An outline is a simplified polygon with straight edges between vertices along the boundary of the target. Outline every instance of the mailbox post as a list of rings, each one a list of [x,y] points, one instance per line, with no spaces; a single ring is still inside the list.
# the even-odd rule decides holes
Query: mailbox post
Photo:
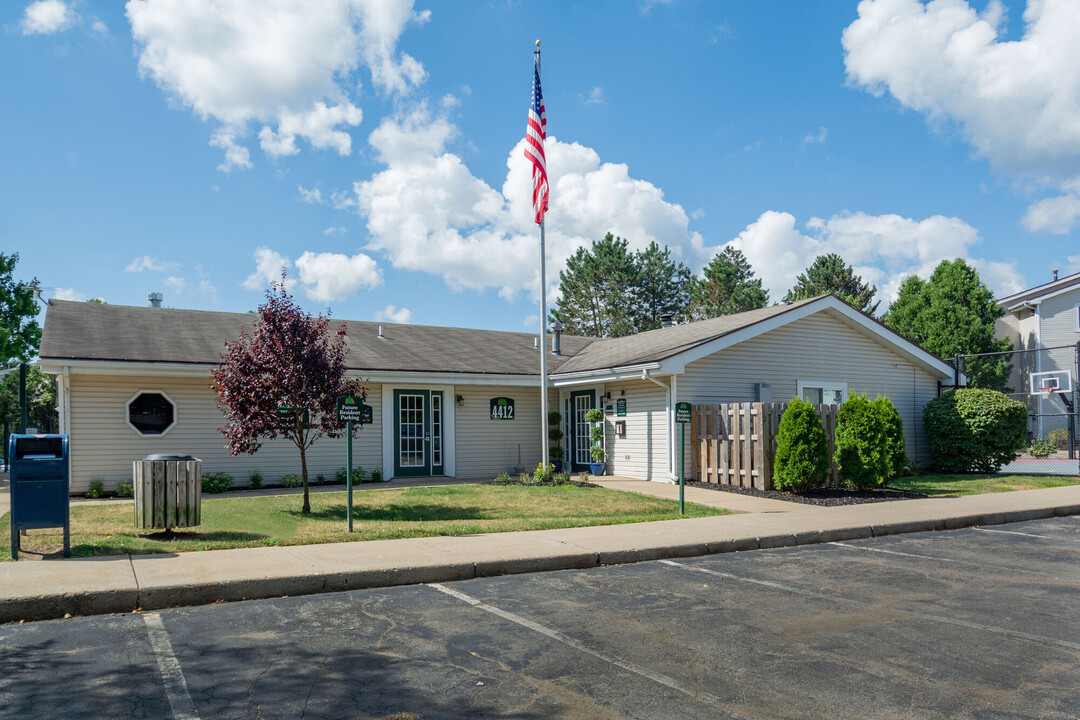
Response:
[[[17,560],[20,547],[19,534],[21,530],[57,527],[63,527],[63,557],[70,557],[70,519],[69,496],[70,483],[68,449],[69,435],[34,435],[16,434],[10,436],[8,454],[10,467],[11,531],[11,558]]]

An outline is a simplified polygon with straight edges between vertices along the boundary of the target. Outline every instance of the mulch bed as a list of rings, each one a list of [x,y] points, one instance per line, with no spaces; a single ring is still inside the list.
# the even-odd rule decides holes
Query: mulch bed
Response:
[[[822,506],[837,506],[900,500],[928,498],[926,494],[913,491],[894,489],[856,490],[848,490],[837,488],[827,488],[797,493],[773,490],[764,491],[755,489],[693,481],[686,481],[686,487],[698,488],[791,502]]]
[[[481,481],[477,484],[500,486],[550,487],[559,486],[572,486],[588,488],[596,488],[601,486],[586,482],[581,482],[573,480],[558,484],[552,481],[540,482],[523,482],[519,479],[515,478],[507,482],[499,482],[493,479]]]

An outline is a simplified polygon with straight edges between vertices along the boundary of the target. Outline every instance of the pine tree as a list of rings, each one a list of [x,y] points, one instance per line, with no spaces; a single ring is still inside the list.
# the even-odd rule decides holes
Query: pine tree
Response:
[[[703,278],[692,277],[689,289],[689,301],[686,315],[691,320],[701,320],[765,307],[768,303],[768,292],[762,288],[762,280],[754,278],[754,273],[748,261],[740,250],[726,246],[704,269]]]
[[[852,267],[847,265],[838,254],[831,253],[817,257],[804,273],[799,275],[795,286],[786,295],[783,301],[788,302],[806,299],[829,293],[835,294],[856,307],[869,314],[875,313],[879,303],[872,300],[878,289],[863,282],[861,276],[855,275]]]
[[[688,298],[688,291],[691,274],[687,266],[672,259],[670,249],[665,246],[662,251],[654,240],[644,251],[639,251],[634,257],[637,268],[637,299],[634,324],[636,333],[661,327],[661,316],[665,314],[680,315],[684,312]]]
[[[566,269],[560,272],[560,298],[550,317],[561,322],[565,334],[592,337],[618,337],[631,334],[635,331],[635,310],[638,282],[638,271],[634,257],[629,251],[627,241],[607,233],[603,239],[593,243],[592,248],[580,248],[568,259]]]
[[[976,270],[961,259],[941,261],[927,282],[914,275],[903,281],[897,297],[883,318],[885,324],[905,337],[942,358],[951,359],[956,355],[1007,351],[1013,349],[1009,339],[994,340],[994,323],[1005,312],[994,300],[992,293],[982,282]],[[963,368],[969,376],[969,384],[976,387],[1004,390],[1012,369],[1007,355],[968,359]]]

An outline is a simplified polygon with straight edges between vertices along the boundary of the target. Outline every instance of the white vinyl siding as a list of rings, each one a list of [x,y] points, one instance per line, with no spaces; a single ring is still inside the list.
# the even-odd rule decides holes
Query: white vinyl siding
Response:
[[[865,332],[856,329],[830,310],[812,315],[689,364],[684,375],[678,378],[678,397],[674,400],[695,403],[750,402],[754,400],[754,383],[771,383],[773,402],[788,402],[797,392],[797,382],[802,379],[846,385],[848,394],[865,394],[872,399],[879,395],[887,395],[897,408],[903,420],[909,459],[926,463],[929,457],[922,428],[922,414],[925,403],[937,396],[937,379]]]
[[[610,405],[616,406],[618,399],[626,399],[627,413],[626,417],[618,417],[614,414],[607,415],[605,419],[609,474],[639,479],[666,481],[670,479],[668,468],[668,432],[667,393],[665,389],[646,381],[634,381],[629,383],[606,384],[603,389],[611,393]],[[614,434],[616,421],[626,421],[626,433],[623,438]]]
[[[455,385],[454,393],[463,397],[463,404],[454,408],[456,455],[456,476],[463,478],[494,478],[498,473],[533,472],[541,460],[541,432],[547,433],[546,420],[541,423],[540,393],[537,387],[489,386],[469,386]],[[514,398],[515,416],[513,420],[492,420],[490,416],[490,399],[497,397]],[[549,394],[549,411],[556,409],[556,393]]]
[[[301,472],[299,453],[294,444],[284,440],[269,441],[254,455],[230,456],[220,431],[224,421],[207,378],[192,378],[91,375],[71,373],[70,413],[72,493],[86,492],[92,478],[103,478],[106,491],[114,489],[118,480],[132,480],[132,461],[153,453],[180,453],[193,455],[203,461],[203,473],[225,472],[233,476],[235,486],[246,486],[250,470],[261,470],[265,484],[279,484],[282,475]],[[177,423],[164,436],[140,436],[127,424],[126,403],[138,390],[158,390],[166,392],[176,405]],[[353,443],[354,464],[368,469],[381,466],[381,395],[378,385],[368,385],[368,404],[373,405],[374,425],[363,425]],[[324,438],[309,449],[307,455],[310,481],[321,473],[331,480],[339,468],[344,467],[346,453],[345,440]]]
[[[1042,317],[1042,324],[1041,337],[1043,347],[1055,347],[1074,344],[1080,340],[1080,332],[1078,332],[1077,304],[1080,303],[1080,286],[1071,291],[1054,297],[1047,298],[1041,303],[1040,310]]]

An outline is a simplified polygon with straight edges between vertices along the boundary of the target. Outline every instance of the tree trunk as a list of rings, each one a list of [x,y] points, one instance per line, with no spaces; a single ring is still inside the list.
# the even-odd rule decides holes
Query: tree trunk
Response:
[[[303,499],[302,514],[310,514],[311,511],[309,495],[308,470],[306,462],[306,449],[302,442],[299,446],[301,455],[302,473]]]

